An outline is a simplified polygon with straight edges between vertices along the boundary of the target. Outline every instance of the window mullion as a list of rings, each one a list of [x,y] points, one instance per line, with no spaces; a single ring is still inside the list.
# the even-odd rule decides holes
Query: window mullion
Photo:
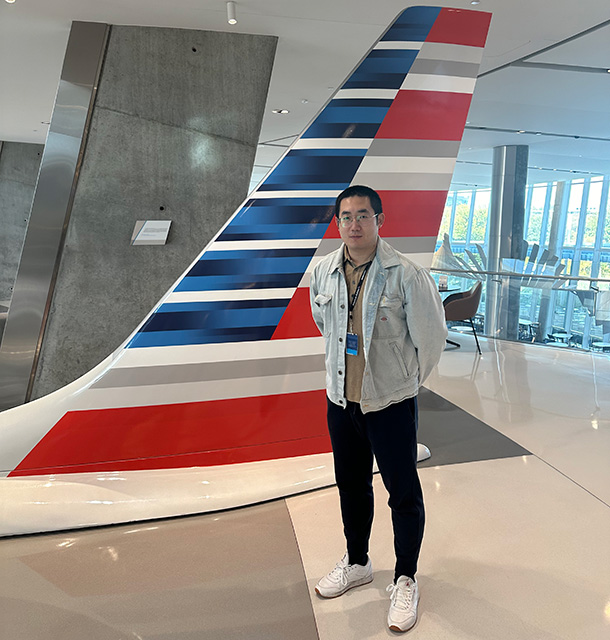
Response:
[[[476,189],[471,192],[470,208],[466,234],[465,243],[465,247],[468,248],[470,247],[472,227],[473,225],[474,210],[476,197]]]
[[[541,230],[539,244],[542,250],[544,249],[546,244],[546,237],[549,218],[549,214],[551,202],[551,198],[553,191],[553,183],[547,183],[547,188],[545,198],[545,202],[543,212],[543,216],[541,224]]]

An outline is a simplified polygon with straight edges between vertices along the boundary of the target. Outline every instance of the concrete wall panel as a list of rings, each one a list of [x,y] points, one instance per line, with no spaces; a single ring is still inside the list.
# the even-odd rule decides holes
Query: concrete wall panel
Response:
[[[253,139],[258,140],[260,125],[252,116],[257,110],[262,115],[276,38],[219,32],[172,29],[113,27],[98,98],[96,104],[97,108],[114,110],[188,129],[249,143]]]
[[[40,397],[79,377],[113,351],[129,334],[226,221],[247,194],[277,40],[271,37],[157,28],[113,27],[76,194],[32,396]],[[173,221],[167,246],[129,246],[136,219],[169,219]]]
[[[25,236],[43,149],[43,145],[11,142],[4,142],[0,146],[0,305],[10,300]]]

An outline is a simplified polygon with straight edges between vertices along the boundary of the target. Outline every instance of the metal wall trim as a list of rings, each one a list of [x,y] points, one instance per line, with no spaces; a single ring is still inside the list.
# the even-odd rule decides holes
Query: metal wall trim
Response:
[[[29,401],[51,303],[80,169],[86,144],[87,135],[110,30],[109,25],[101,23],[73,22],[68,42],[54,107],[33,199],[29,223],[0,349],[0,411]]]

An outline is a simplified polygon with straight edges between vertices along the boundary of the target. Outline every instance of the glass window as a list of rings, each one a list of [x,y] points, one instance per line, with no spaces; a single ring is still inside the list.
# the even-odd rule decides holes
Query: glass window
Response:
[[[534,292],[531,287],[520,287],[520,296],[519,300],[520,308],[519,316],[520,320],[523,319],[530,319],[531,310],[532,304],[532,299]]]
[[[455,192],[450,192],[448,196],[446,201],[438,236],[440,242],[442,242],[443,237],[445,233],[449,234],[451,220],[451,216]]]
[[[470,208],[472,193],[471,191],[463,191],[459,192],[456,192],[456,205],[452,240],[461,241],[465,241],[468,227],[468,222],[470,214]]]
[[[556,251],[564,268],[560,275],[572,277],[610,279],[610,200],[606,199],[609,177],[595,176],[589,179],[580,179],[563,183],[552,182],[528,185],[526,195],[526,222],[525,237],[529,244],[540,243],[547,248],[556,205],[558,218],[554,229],[565,230]],[[438,242],[442,241],[443,233],[451,233],[452,252],[467,263],[472,262],[465,252],[466,246],[477,257],[476,245],[485,243],[491,196],[490,188],[448,192],[440,228]],[[521,287],[519,312],[520,326],[519,338],[531,340],[535,331],[530,323],[538,323],[543,298],[554,300],[553,306],[549,309],[552,326],[546,333],[561,333],[563,327],[574,336],[573,343],[577,344],[584,334],[598,335],[602,329],[591,321],[586,309],[574,293],[564,290],[548,292],[536,288]],[[570,280],[566,285],[570,289],[590,289],[589,281]],[[597,251],[595,244],[598,232],[602,237],[602,249]],[[560,203],[555,202],[559,188],[564,192]],[[582,235],[582,246],[576,244],[580,227]],[[467,281],[456,286],[463,289],[471,284]],[[588,196],[583,203],[585,189]],[[484,251],[488,253],[488,247],[484,244]],[[481,309],[485,307],[483,295]]]
[[[581,211],[584,182],[583,180],[578,180],[571,183],[568,207],[566,228],[564,245],[574,246],[576,242],[579,219]]]
[[[452,251],[455,256],[462,259],[469,265],[469,259],[465,251],[465,247],[463,243],[458,244],[452,244]]]
[[[535,185],[532,192],[529,220],[526,238],[528,242],[535,243],[539,243],[540,241],[542,223],[546,196],[547,187],[546,183],[541,185]]]
[[[471,233],[471,242],[484,242],[485,240],[487,222],[489,217],[489,207],[491,191],[489,190],[479,190],[481,191],[476,191],[472,226]]]
[[[552,188],[549,207],[549,216],[544,243],[545,246],[548,246],[550,238],[551,227],[554,213],[556,196],[557,188],[557,183],[553,183]]]
[[[582,277],[591,277],[592,260],[588,259],[581,259],[579,265],[579,270],[578,275]],[[579,282],[579,288],[589,288],[588,283]]]
[[[607,247],[610,246],[610,196],[608,197],[607,210],[605,220],[603,237],[602,244]]]
[[[585,309],[577,298],[573,302],[574,306],[570,326],[568,329],[568,333],[574,335],[575,332],[582,337],[584,330],[585,323],[587,315],[586,309]],[[571,294],[573,296],[575,295]]]
[[[555,298],[555,305],[552,324],[553,328],[553,332],[558,329],[564,327],[566,317],[567,299],[567,295],[575,295],[565,291],[557,291],[557,294]]]
[[[603,179],[596,179],[591,181],[586,212],[586,217],[583,241],[583,246],[594,246],[596,238],[603,182]]]

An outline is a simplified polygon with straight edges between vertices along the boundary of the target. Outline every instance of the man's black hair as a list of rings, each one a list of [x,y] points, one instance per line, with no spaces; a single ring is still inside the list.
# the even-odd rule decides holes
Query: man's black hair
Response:
[[[375,214],[379,214],[382,213],[382,203],[379,194],[371,188],[363,185],[353,185],[344,190],[337,198],[335,204],[335,217],[339,217],[340,213],[340,205],[343,199],[357,196],[369,198],[372,208]]]

